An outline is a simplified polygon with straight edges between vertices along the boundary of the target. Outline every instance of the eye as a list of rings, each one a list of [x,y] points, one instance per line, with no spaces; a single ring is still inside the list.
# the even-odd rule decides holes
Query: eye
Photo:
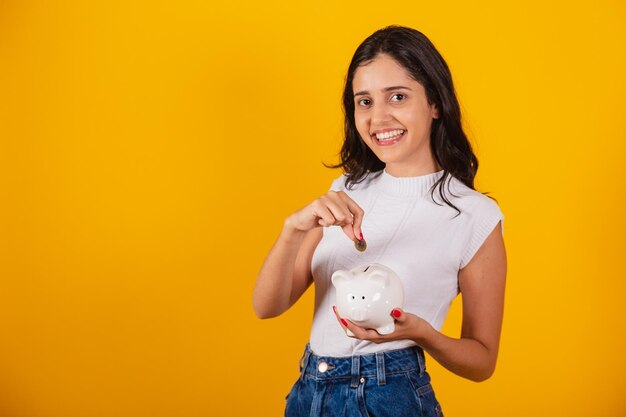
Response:
[[[406,97],[407,96],[401,93],[396,93],[391,96],[391,101],[403,101]]]
[[[362,99],[357,102],[359,106],[369,106],[371,104],[371,100],[366,98]]]
[[[364,296],[362,296],[362,298],[364,301],[366,297]]]
[[[348,294],[348,298],[349,302],[351,300],[355,300],[355,296],[352,294]]]

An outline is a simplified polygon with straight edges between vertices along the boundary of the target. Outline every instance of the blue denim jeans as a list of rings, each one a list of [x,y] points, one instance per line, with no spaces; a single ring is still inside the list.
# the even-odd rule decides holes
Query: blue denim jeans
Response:
[[[293,386],[286,399],[285,417],[335,417],[386,417],[435,417],[443,415],[430,382],[430,377],[426,371],[423,349],[416,347],[348,357],[323,357],[315,355],[307,344],[300,363],[300,377]]]

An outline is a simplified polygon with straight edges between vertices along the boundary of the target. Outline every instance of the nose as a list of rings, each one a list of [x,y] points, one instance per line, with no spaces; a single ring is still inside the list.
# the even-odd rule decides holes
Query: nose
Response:
[[[382,103],[378,103],[373,105],[371,115],[371,122],[372,126],[380,126],[391,120],[391,115],[388,108],[387,103],[383,102]]]

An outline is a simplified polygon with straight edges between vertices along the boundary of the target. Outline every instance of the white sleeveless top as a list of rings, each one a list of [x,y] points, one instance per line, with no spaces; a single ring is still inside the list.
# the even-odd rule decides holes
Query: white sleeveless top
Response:
[[[384,170],[370,175],[350,191],[345,186],[346,177],[342,175],[333,182],[331,190],[346,192],[364,211],[362,230],[368,247],[365,252],[357,251],[352,241],[336,226],[324,228],[322,238],[313,255],[312,270],[315,286],[315,309],[310,339],[311,349],[315,354],[323,356],[347,356],[415,346],[414,341],[402,340],[378,344],[347,337],[331,309],[335,303],[335,290],[330,281],[332,273],[340,269],[347,270],[370,263],[380,263],[393,269],[402,281],[405,293],[404,310],[425,319],[437,330],[441,329],[451,303],[458,293],[458,271],[466,266],[495,226],[504,219],[496,202],[453,178],[445,184],[446,198],[462,211],[460,215],[439,197],[439,185],[435,188],[434,197],[439,206],[433,201],[429,189],[443,175],[443,171],[416,177],[393,177]]]

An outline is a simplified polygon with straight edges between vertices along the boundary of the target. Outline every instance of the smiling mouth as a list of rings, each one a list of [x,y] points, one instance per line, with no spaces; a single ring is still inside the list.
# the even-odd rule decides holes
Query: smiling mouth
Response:
[[[397,142],[403,137],[407,130],[399,129],[395,130],[377,134],[376,135],[372,135],[376,143],[383,146],[385,145],[389,145],[393,144]]]

